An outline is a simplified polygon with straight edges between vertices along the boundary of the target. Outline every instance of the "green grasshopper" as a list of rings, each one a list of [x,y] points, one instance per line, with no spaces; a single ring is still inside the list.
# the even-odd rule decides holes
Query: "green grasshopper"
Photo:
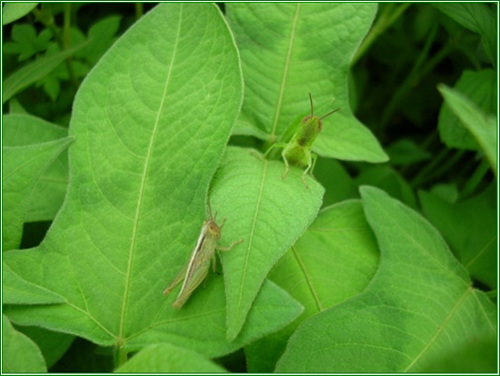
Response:
[[[284,161],[286,167],[282,177],[284,179],[288,173],[290,164],[301,168],[306,167],[301,178],[308,189],[308,184],[305,178],[310,169],[312,174],[316,162],[317,156],[311,152],[312,146],[318,135],[321,131],[323,126],[322,121],[323,119],[340,110],[340,107],[319,118],[314,115],[313,103],[311,94],[309,93],[311,108],[311,114],[303,118],[299,126],[288,143],[276,143],[272,145],[265,154],[266,156],[274,147],[279,147],[283,148],[281,155]]]
[[[228,251],[238,244],[244,241],[241,239],[234,242],[228,247],[222,247],[217,244],[221,236],[221,230],[225,222],[225,217],[219,226],[216,222],[217,212],[214,218],[209,204],[210,219],[204,221],[195,247],[188,261],[179,272],[174,279],[162,293],[167,296],[177,285],[183,281],[181,289],[178,296],[172,306],[180,309],[189,298],[194,291],[205,279],[209,272],[210,265],[212,262],[213,271],[216,272],[216,261],[215,250]]]

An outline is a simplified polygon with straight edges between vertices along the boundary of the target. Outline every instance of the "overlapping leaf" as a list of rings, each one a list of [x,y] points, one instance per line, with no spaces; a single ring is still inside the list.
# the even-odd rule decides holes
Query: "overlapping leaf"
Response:
[[[316,182],[308,177],[309,189],[303,184],[300,169],[292,168],[286,178],[282,178],[284,168],[281,162],[264,160],[259,153],[238,148],[228,148],[214,181],[211,191],[212,207],[227,219],[221,243],[224,245],[243,237],[244,242],[231,251],[221,255],[226,287],[227,313],[227,335],[230,340],[235,339],[244,324],[249,311],[268,273],[272,267],[314,219],[321,205],[324,189]]]
[[[62,204],[66,190],[68,181],[68,169],[67,150],[64,150],[55,161],[48,166],[45,170],[38,171],[39,176],[29,195],[30,199],[24,214],[24,222],[30,222],[48,220],[52,220]],[[27,114],[11,114],[2,117],[3,122],[2,126],[3,132],[3,142],[4,146],[12,146],[21,147],[43,142],[55,141],[62,138],[67,137],[68,130],[64,128]]]
[[[436,230],[420,216],[383,192],[375,188],[363,187],[361,191],[367,219],[375,233],[382,252],[379,270],[365,292],[353,299],[325,311],[304,322],[291,338],[287,350],[278,364],[277,371],[314,372],[417,372],[426,368],[436,359],[475,339],[495,335],[495,308],[485,294],[471,287],[471,282],[464,268],[457,262]]]
[[[40,350],[33,341],[23,334],[15,330],[14,328],[5,315],[3,315],[2,332],[2,371],[9,373],[40,373],[47,372],[47,368]]]
[[[248,371],[253,372],[272,372],[278,359],[284,351],[289,337],[302,321],[362,292],[373,276],[378,266],[378,252],[375,239],[366,221],[360,200],[349,200],[323,209],[302,237],[297,241],[271,272],[270,278],[305,306],[305,312],[300,318],[279,332],[249,345],[245,349]]]
[[[2,213],[3,217],[2,226],[2,239],[3,251],[19,247],[22,234],[22,227],[30,207],[33,190],[46,170],[56,159],[72,142],[72,138],[68,137],[57,139],[50,141],[31,144],[21,144],[14,142],[8,144],[11,140],[8,136],[2,148],[3,155],[2,166],[2,182],[3,196]],[[7,125],[8,131],[21,132],[22,128],[16,131]]]
[[[387,157],[372,134],[352,114],[348,101],[347,80],[350,61],[372,22],[377,8],[375,4],[292,3],[258,4],[233,3],[226,6],[229,23],[234,32],[241,55],[245,85],[245,99],[238,125],[237,132],[252,134],[273,143],[296,118],[310,113],[308,92],[312,94],[315,105],[315,114],[321,116],[337,107],[342,107],[341,111],[324,121],[324,126],[313,149],[321,155],[343,159],[376,162],[386,161]]]

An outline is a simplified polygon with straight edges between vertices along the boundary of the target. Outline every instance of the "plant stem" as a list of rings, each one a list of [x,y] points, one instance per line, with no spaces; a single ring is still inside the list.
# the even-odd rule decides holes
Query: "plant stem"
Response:
[[[144,10],[143,9],[143,4],[141,3],[135,3],[135,14],[136,20],[139,20],[143,15]]]
[[[483,179],[489,170],[490,168],[489,164],[487,160],[483,158],[481,162],[465,185],[462,191],[461,195],[461,199],[464,199],[472,195],[476,190]]]
[[[119,367],[125,363],[128,359],[127,356],[127,352],[125,351],[123,341],[120,340],[115,347],[114,354],[114,367],[115,369]]]

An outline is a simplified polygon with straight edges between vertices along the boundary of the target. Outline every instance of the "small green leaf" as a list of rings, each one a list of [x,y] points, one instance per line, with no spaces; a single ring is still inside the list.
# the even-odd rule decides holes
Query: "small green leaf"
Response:
[[[52,32],[48,29],[43,29],[37,36],[37,31],[33,24],[19,24],[15,23],[12,28],[12,42],[7,42],[3,45],[5,54],[18,54],[18,60],[22,61],[27,59],[39,52],[47,50],[49,46],[49,43],[52,38]]]
[[[492,114],[496,113],[497,105],[496,71],[490,69],[486,69],[479,71],[471,71],[465,70],[453,88],[466,96],[481,110],[487,114]],[[439,119],[438,127],[441,140],[448,146],[462,149],[473,150],[479,150],[479,146],[474,137],[461,123],[459,118],[446,102],[441,108]]]
[[[55,161],[48,166],[46,170],[41,172],[37,182],[31,191],[30,197],[30,201],[26,208],[26,212],[24,216],[24,222],[30,222],[52,220],[62,205],[68,182],[68,167],[67,152],[65,149]],[[4,146],[15,146],[20,147],[42,142],[48,142],[67,137],[68,131],[67,129],[33,116],[25,114],[12,114],[3,116],[2,120],[3,140]]]
[[[75,55],[83,58],[92,63],[97,62],[110,46],[114,42],[115,36],[119,29],[121,17],[116,15],[101,19],[90,27],[88,34],[89,42],[86,47],[77,53]]]
[[[226,287],[227,321],[227,333],[229,341],[235,339],[244,324],[247,315],[268,273],[273,266],[314,219],[321,205],[324,189],[316,182],[311,179],[308,190],[301,180],[302,170],[292,167],[286,178],[282,179],[284,165],[280,162],[265,160],[258,152],[237,148],[228,148],[220,167],[215,177],[211,192],[212,208],[228,219],[223,231],[222,245],[243,237],[244,242],[221,256]]]
[[[2,175],[3,202],[2,209],[3,220],[2,223],[2,240],[3,250],[7,250],[15,248],[19,246],[22,234],[22,228],[29,205],[31,201],[31,193],[34,187],[38,182],[43,173],[55,160],[71,143],[74,139],[67,137],[59,140],[24,146],[3,146]]]
[[[21,18],[33,10],[39,3],[33,2],[29,3],[4,3],[2,10],[2,19],[3,25],[8,24]]]
[[[244,132],[257,135],[267,133],[266,141],[275,142],[282,135],[297,116],[311,114],[308,93],[312,94],[315,104],[315,114],[321,116],[332,110],[334,98],[335,106],[341,107],[341,111],[324,121],[323,128],[313,148],[319,155],[348,160],[362,160],[372,162],[386,161],[387,157],[374,137],[353,115],[348,101],[348,72],[351,59],[374,19],[377,8],[376,4],[320,3],[278,3],[272,4],[228,3],[226,9],[229,23],[234,33],[241,55],[245,85],[245,96],[242,112],[239,119],[241,125],[259,130]]]
[[[444,85],[439,85],[438,88],[445,100],[452,110],[459,118],[462,124],[474,137],[485,154],[495,175],[497,171],[496,151],[497,149],[497,126],[495,116],[486,114],[477,107],[476,105],[460,92]]]
[[[25,335],[15,330],[6,315],[3,315],[2,330],[2,372],[11,373],[47,373],[47,368],[41,352],[34,342]]]
[[[483,336],[491,336],[496,334],[496,309],[490,299],[483,293],[471,287],[471,282],[465,270],[453,256],[438,232],[418,214],[376,188],[362,187],[361,192],[367,220],[375,233],[381,250],[381,256],[379,270],[365,291],[355,298],[326,310],[303,322],[291,338],[286,351],[278,363],[276,372],[418,372],[426,368],[438,357],[449,354],[457,348]]]
[[[115,371],[119,373],[141,373],[145,372],[150,373],[219,373],[228,372],[222,367],[202,356],[201,354],[165,343],[152,345],[146,347],[138,353],[131,359]]]

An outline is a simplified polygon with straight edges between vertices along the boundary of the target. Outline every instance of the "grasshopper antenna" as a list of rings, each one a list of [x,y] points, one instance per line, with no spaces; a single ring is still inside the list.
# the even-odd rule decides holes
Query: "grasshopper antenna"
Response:
[[[321,120],[340,110],[342,109],[340,107],[328,113],[320,118],[319,120]]]
[[[310,103],[311,107],[311,116],[314,116],[314,113],[313,102],[311,93],[309,92]]]

